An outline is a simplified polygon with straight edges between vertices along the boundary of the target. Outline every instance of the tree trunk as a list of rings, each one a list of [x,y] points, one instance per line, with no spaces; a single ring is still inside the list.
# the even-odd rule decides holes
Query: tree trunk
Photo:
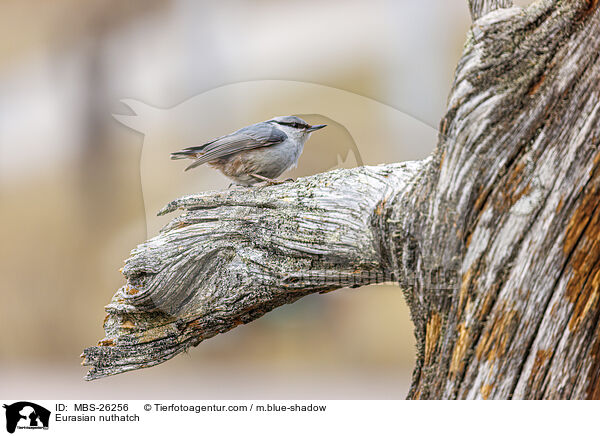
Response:
[[[409,304],[417,338],[418,354],[409,399],[498,398],[600,398],[600,14],[597,0],[538,1],[526,9],[512,8],[507,0],[469,1],[474,21],[455,75],[447,112],[441,122],[439,143],[431,158],[424,161],[333,171],[279,186],[197,194],[175,201],[162,211],[186,210],[155,237],[136,249],[123,270],[128,282],[107,306],[106,337],[98,346],[84,350],[85,364],[91,365],[88,380],[161,363],[191,346],[310,293],[389,280],[399,281]]]

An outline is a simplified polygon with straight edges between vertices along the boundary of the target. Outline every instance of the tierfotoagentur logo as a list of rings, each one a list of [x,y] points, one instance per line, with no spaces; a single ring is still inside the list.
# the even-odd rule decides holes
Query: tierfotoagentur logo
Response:
[[[21,401],[8,405],[4,404],[6,419],[6,430],[10,433],[14,433],[16,429],[48,429],[51,412],[45,408],[32,402]]]

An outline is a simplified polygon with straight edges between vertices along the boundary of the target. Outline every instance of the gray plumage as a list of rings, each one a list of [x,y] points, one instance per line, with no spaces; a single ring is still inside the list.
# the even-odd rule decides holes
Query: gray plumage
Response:
[[[240,129],[228,135],[222,136],[202,145],[189,147],[171,154],[171,159],[182,159],[187,158],[194,159],[193,163],[187,167],[186,171],[206,163],[218,169],[236,183],[248,186],[264,181],[275,183],[274,179],[291,167],[295,166],[302,151],[304,144],[312,132],[326,126],[322,125],[312,126],[297,116],[281,116]]]

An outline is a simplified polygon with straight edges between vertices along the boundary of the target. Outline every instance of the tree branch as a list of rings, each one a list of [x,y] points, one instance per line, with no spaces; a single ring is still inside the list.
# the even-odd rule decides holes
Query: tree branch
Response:
[[[425,219],[401,223],[402,231],[419,236],[412,300],[422,303],[411,306],[416,326],[419,354],[410,398],[587,398],[600,396],[600,342],[594,332],[600,330],[600,290],[600,220],[590,219],[600,211],[600,13],[597,1],[539,1],[524,9],[502,9],[482,17],[472,28],[457,68],[446,115],[441,122],[441,140],[435,152],[431,183],[422,183],[412,196],[427,199],[419,206]],[[426,283],[427,271],[420,259],[450,270],[458,263],[460,281],[457,286],[432,290]]]
[[[181,208],[184,212],[172,221],[155,237],[134,249],[123,270],[128,283],[119,290],[106,308],[108,316],[105,322],[106,337],[97,346],[83,350],[84,364],[92,366],[86,378],[90,380],[158,364],[215,335],[251,321],[282,304],[290,303],[310,293],[328,291],[347,286],[354,287],[393,279],[386,241],[381,238],[390,206],[402,200],[427,162],[423,161],[333,171],[275,187],[247,188],[193,195],[172,202],[158,214],[165,214]]]

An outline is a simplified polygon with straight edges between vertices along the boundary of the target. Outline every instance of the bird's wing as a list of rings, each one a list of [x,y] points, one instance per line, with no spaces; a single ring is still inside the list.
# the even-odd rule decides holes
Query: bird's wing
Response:
[[[190,169],[212,160],[242,151],[247,150],[274,145],[284,141],[288,138],[285,133],[268,123],[260,123],[243,128],[229,135],[223,136],[203,145],[187,148],[173,155],[191,157],[198,156],[194,163],[186,168],[186,171]]]

